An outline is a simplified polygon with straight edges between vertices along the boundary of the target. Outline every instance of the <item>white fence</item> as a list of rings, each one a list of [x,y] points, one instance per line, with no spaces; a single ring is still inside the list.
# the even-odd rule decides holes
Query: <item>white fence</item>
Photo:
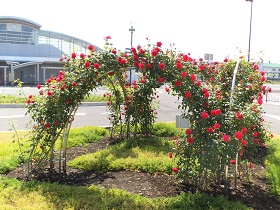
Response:
[[[267,93],[264,97],[263,101],[264,100],[265,101],[280,102],[280,93]]]

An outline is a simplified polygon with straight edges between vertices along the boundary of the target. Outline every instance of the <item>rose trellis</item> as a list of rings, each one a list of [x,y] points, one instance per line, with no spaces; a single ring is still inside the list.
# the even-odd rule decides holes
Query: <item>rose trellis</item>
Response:
[[[54,165],[54,153],[58,151],[59,170],[66,171],[66,151],[68,134],[77,109],[84,97],[98,85],[102,84],[109,87],[109,92],[103,95],[108,99],[107,105],[111,113],[109,117],[112,127],[112,133],[117,127],[121,135],[126,134],[127,139],[132,132],[147,135],[151,133],[156,118],[157,108],[156,100],[158,96],[154,90],[164,85],[167,92],[178,95],[182,102],[179,106],[184,116],[189,119],[190,127],[186,129],[185,137],[176,141],[174,169],[183,180],[199,188],[206,186],[210,183],[220,184],[221,180],[227,182],[229,164],[235,162],[235,171],[237,175],[237,167],[245,152],[264,146],[266,140],[270,138],[263,123],[261,106],[265,88],[262,84],[265,80],[263,72],[259,70],[256,63],[246,62],[241,56],[239,61],[226,59],[221,63],[211,63],[194,59],[188,54],[180,53],[173,49],[163,50],[159,41],[154,45],[149,44],[145,47],[138,46],[127,53],[117,51],[109,42],[111,37],[106,37],[106,50],[97,52],[92,45],[88,47],[89,55],[72,53],[70,57],[66,56],[60,59],[64,64],[64,70],[55,77],[49,78],[46,87],[37,86],[40,92],[41,100],[34,100],[30,95],[27,101],[28,112],[31,116],[33,125],[30,131],[29,139],[31,143],[28,161],[28,175],[39,173],[47,164],[52,172]],[[140,75],[136,81],[129,81],[126,70],[130,67],[134,67],[139,71]],[[237,69],[236,77],[233,84],[233,69]],[[254,162],[251,156],[247,156],[246,161]]]

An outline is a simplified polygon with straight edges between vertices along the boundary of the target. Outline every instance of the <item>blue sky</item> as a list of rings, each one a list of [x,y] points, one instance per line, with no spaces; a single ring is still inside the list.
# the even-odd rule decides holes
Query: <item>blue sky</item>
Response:
[[[160,40],[163,44],[163,47],[169,48],[170,43],[175,43],[175,47],[179,50],[186,53],[190,53],[194,58],[203,57],[205,53],[210,53],[214,55],[214,60],[219,61],[226,57],[233,58],[240,55],[247,56],[249,39],[250,13],[251,3],[244,0],[175,0],[171,1],[147,0],[136,1],[130,0],[118,0],[96,1],[92,0],[76,1],[60,1],[50,0],[46,1],[24,0],[10,0],[1,2],[1,16],[15,16],[28,19],[42,25],[42,29],[68,34],[83,39],[96,45],[102,47],[104,43],[103,38],[108,35],[112,37],[112,42],[116,48],[122,50],[130,45],[131,38],[129,30],[131,23],[135,29],[133,36],[133,45],[137,46],[138,44],[142,46],[146,44],[146,37],[150,38],[152,44]],[[280,56],[279,52],[280,46],[278,31],[280,19],[279,12],[280,4],[280,0],[254,0],[253,5],[251,43],[251,58],[259,61],[261,57],[265,62],[271,61],[280,63]]]

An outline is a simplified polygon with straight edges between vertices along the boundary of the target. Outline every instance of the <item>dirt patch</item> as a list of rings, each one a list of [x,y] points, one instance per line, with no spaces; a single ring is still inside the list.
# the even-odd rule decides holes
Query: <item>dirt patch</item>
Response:
[[[55,182],[75,186],[89,186],[93,184],[102,188],[110,188],[112,187],[122,189],[132,193],[139,194],[151,198],[162,196],[167,197],[178,195],[183,192],[187,192],[190,193],[190,187],[178,183],[178,181],[174,175],[160,174],[152,174],[140,172],[128,171],[112,171],[101,174],[94,171],[85,171],[67,167],[66,174],[61,175],[56,172],[44,174],[37,179],[41,181]],[[264,168],[262,158],[263,154],[261,152],[259,156],[260,164],[254,166],[252,171],[251,184],[248,184],[247,180],[238,180],[238,189],[231,189],[228,195],[228,199],[241,202],[254,209],[259,210],[274,209],[272,210],[280,209],[280,203],[277,198],[269,195],[269,186],[265,179]],[[113,139],[105,138],[97,142],[88,144],[87,146],[78,146],[67,150],[67,160],[70,160],[78,156],[85,154],[92,153],[105,148],[120,141],[119,139]],[[19,167],[7,173],[6,176],[16,178],[20,180],[26,180],[25,173],[23,173],[23,167]],[[210,189],[204,192],[213,196],[222,195],[222,191]]]

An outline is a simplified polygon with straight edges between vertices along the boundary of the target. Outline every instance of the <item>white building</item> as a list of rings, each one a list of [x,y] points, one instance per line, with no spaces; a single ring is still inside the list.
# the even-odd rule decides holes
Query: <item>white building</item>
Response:
[[[58,71],[63,69],[63,65],[59,61],[62,56],[70,55],[74,52],[87,54],[87,47],[91,44],[95,47],[96,50],[103,50],[93,44],[66,34],[45,30],[41,30],[41,25],[30,20],[22,18],[10,16],[0,16],[0,85],[14,85],[14,80],[18,79],[25,84],[32,85],[45,83],[45,80],[54,75],[57,75]]]

